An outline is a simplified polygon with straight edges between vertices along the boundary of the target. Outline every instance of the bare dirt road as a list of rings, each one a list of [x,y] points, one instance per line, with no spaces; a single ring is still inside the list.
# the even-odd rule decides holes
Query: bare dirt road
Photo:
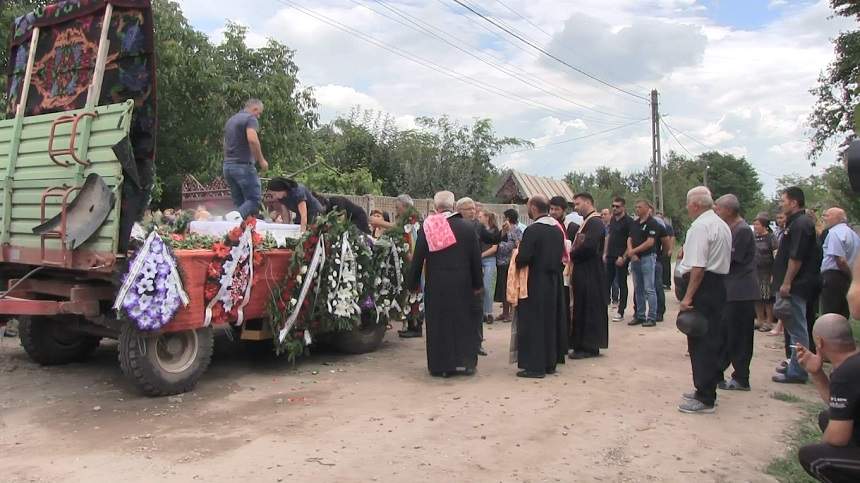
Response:
[[[683,415],[676,410],[680,394],[692,386],[684,337],[675,329],[671,312],[665,322],[651,329],[612,323],[610,349],[599,359],[569,362],[558,373],[543,380],[517,379],[508,361],[509,324],[496,324],[485,329],[489,356],[481,359],[477,375],[444,380],[431,378],[426,371],[423,339],[399,340],[392,331],[379,352],[361,357],[319,353],[293,366],[285,361],[260,361],[232,350],[221,350],[196,391],[180,397],[153,399],[138,396],[124,380],[117,365],[115,346],[105,343],[91,363],[47,368],[31,364],[13,338],[1,341],[0,354],[0,481],[151,482],[155,481],[260,482],[319,481],[357,482],[376,481],[578,481],[700,481],[751,482],[774,481],[762,471],[773,457],[785,451],[785,431],[801,414],[798,405],[772,399],[773,391],[787,391],[813,401],[812,387],[777,387],[768,379],[781,354],[773,337],[757,336],[751,393],[722,393],[714,415]]]

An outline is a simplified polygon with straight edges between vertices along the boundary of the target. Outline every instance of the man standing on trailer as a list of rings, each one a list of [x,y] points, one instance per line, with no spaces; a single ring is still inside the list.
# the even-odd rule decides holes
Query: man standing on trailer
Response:
[[[246,101],[244,109],[230,117],[225,125],[223,144],[224,153],[223,170],[224,179],[230,187],[233,204],[243,219],[257,214],[262,198],[261,185],[255,165],[256,163],[261,171],[268,171],[268,163],[263,155],[258,135],[259,125],[258,119],[263,111],[263,104],[260,100],[252,98]]]

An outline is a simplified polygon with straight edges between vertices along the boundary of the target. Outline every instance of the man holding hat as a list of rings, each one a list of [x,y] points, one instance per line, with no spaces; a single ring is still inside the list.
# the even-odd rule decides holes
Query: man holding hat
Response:
[[[714,412],[715,408],[717,384],[723,379],[721,363],[723,340],[723,331],[721,325],[722,311],[726,302],[725,275],[729,273],[731,263],[732,235],[728,226],[713,210],[714,203],[708,188],[701,186],[690,189],[687,195],[687,212],[693,221],[686,235],[683,258],[678,265],[678,271],[688,285],[679,306],[681,311],[697,310],[707,321],[707,328],[703,336],[688,336],[688,347],[692,368],[695,392],[684,394],[684,401],[678,406],[681,412],[693,414]]]

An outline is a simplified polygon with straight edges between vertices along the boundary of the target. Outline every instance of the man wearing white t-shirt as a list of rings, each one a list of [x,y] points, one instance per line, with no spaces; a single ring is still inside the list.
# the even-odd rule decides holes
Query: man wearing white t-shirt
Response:
[[[724,277],[729,271],[731,262],[732,236],[729,227],[713,210],[714,203],[709,190],[701,186],[690,190],[687,195],[687,212],[693,221],[687,233],[683,253],[683,258],[678,265],[678,270],[688,284],[680,306],[681,311],[695,310],[705,317],[709,326],[702,337],[688,337],[688,347],[692,368],[695,392],[684,394],[684,400],[679,406],[680,411],[686,413],[713,413],[715,408],[717,384],[723,379],[721,367],[722,338],[721,316],[726,300]]]

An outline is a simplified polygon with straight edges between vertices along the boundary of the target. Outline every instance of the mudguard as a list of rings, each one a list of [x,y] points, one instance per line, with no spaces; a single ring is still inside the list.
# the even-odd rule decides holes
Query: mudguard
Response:
[[[70,202],[66,209],[66,231],[64,240],[68,249],[73,250],[80,246],[96,233],[109,216],[116,200],[113,192],[98,174],[92,173],[87,176],[85,183],[75,198]],[[60,229],[62,218],[62,212],[45,222],[33,228],[33,233],[39,235]]]

